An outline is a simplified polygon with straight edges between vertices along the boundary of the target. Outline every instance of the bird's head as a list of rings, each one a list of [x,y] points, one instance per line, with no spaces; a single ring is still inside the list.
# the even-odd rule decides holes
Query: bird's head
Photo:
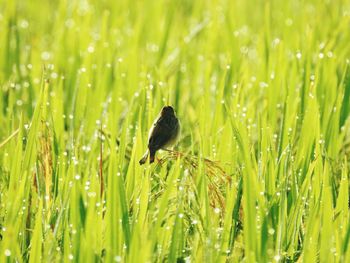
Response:
[[[167,115],[175,115],[175,111],[174,111],[173,107],[169,106],[164,106],[162,109],[161,114],[162,116]]]

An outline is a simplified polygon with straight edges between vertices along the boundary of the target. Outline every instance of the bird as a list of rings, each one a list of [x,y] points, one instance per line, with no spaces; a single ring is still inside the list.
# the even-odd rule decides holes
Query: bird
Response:
[[[147,160],[148,156],[150,157],[149,164],[154,162],[156,152],[161,149],[166,149],[174,145],[177,141],[179,137],[180,133],[180,123],[178,119],[175,114],[174,108],[171,106],[164,106],[161,111],[158,117],[153,124],[149,132],[148,143],[148,148],[145,153],[140,160],[138,164],[143,165]]]

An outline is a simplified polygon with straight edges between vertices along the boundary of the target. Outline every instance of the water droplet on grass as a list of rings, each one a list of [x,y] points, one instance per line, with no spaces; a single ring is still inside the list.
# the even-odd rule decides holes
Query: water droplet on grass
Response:
[[[272,47],[276,47],[280,42],[280,39],[279,38],[275,38],[272,42]]]
[[[45,51],[41,53],[41,58],[46,61],[50,59],[51,57],[51,53],[47,51]]]
[[[117,262],[121,262],[122,259],[121,256],[118,255],[114,257],[114,261]]]
[[[274,259],[277,263],[280,259],[281,261],[281,256],[279,255],[275,255],[274,258]]]
[[[95,197],[96,196],[96,192],[88,192],[88,197]]]
[[[299,60],[300,60],[302,56],[301,52],[298,51],[296,54],[296,58]]]
[[[95,50],[93,46],[92,45],[88,47],[87,50],[89,53],[93,53]]]
[[[4,253],[6,257],[10,257],[11,255],[11,251],[9,249],[5,249],[4,252]]]

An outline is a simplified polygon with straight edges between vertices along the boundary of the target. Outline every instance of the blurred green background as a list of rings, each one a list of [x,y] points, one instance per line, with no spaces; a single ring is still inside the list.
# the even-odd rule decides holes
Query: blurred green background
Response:
[[[0,223],[1,227],[0,262],[102,262],[239,262],[243,260],[247,262],[350,262],[350,220],[349,215],[350,101],[350,2],[341,0],[331,1],[188,1],[113,1],[109,0],[93,1],[10,1],[0,0]],[[158,154],[163,164],[139,166],[138,162],[147,146],[147,133],[160,109],[167,104],[174,106],[182,126],[182,134],[177,149],[184,155]]]

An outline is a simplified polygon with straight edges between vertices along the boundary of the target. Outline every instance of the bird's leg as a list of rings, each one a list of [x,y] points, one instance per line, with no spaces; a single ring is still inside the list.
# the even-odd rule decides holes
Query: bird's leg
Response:
[[[149,148],[149,152],[150,160],[149,162],[150,164],[154,162],[156,152],[157,151],[151,148]]]

